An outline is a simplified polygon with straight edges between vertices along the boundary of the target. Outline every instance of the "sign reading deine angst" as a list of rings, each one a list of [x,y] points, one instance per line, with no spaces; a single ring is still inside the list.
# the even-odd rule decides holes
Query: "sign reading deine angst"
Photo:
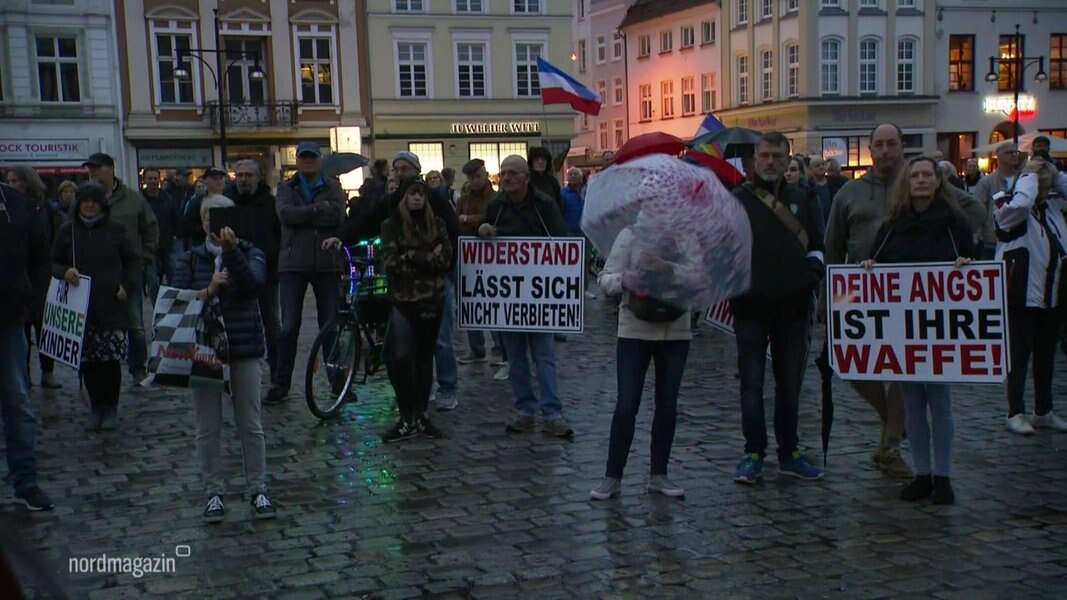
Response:
[[[497,331],[574,333],[583,331],[584,320],[585,258],[585,240],[581,238],[507,238],[485,239],[463,236],[459,241],[459,284],[458,321],[460,329]]]
[[[827,267],[827,325],[830,348],[830,365],[843,379],[947,383],[1001,383],[1009,371],[1006,297],[1003,262],[973,262],[960,268],[944,263],[876,265],[869,271],[857,266],[833,265]]]
[[[39,346],[40,353],[76,369],[80,367],[91,284],[91,278],[82,275],[78,286],[72,286],[64,280],[52,278],[47,295]]]

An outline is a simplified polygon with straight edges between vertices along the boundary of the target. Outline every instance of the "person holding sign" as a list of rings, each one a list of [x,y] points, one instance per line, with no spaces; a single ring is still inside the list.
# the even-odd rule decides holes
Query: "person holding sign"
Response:
[[[514,407],[517,414],[506,426],[507,431],[516,433],[532,430],[536,425],[536,414],[539,403],[543,420],[542,431],[548,435],[564,438],[573,437],[573,431],[562,415],[562,406],[558,396],[556,365],[555,339],[553,333],[506,332],[501,334],[508,360],[509,378],[514,396]],[[478,228],[478,235],[483,238],[506,237],[562,237],[566,235],[566,227],[559,209],[553,199],[531,187],[529,163],[521,156],[513,155],[505,158],[501,163],[499,175],[502,189],[487,206],[485,220]],[[539,401],[531,387],[528,349],[536,365],[541,395]]]
[[[393,304],[390,319],[387,367],[391,383],[395,393],[400,420],[381,437],[385,443],[397,442],[422,435],[433,438],[441,437],[442,433],[428,418],[427,411],[433,384],[434,353],[445,307],[446,281],[452,266],[452,251],[449,233],[444,220],[436,216],[428,201],[429,187],[418,175],[402,178],[397,191],[401,198],[392,216],[382,224],[380,255],[385,266],[390,298]]]
[[[910,263],[953,262],[958,268],[970,262],[976,251],[970,226],[947,194],[948,182],[933,158],[919,157],[910,161],[902,171],[895,185],[887,219],[876,235],[871,257],[860,264],[868,270],[876,263]],[[954,428],[949,385],[933,382],[906,382],[901,384],[905,413],[905,427],[911,448],[915,478],[900,492],[901,499],[912,502],[933,496],[933,504],[953,504],[954,496],[950,481]],[[927,419],[928,408],[931,415],[935,464],[931,464],[931,425]]]
[[[634,239],[633,229],[628,227],[619,232],[603,270],[598,277],[598,284],[606,295],[623,295],[619,313],[616,353],[617,363],[617,402],[612,421],[605,477],[601,484],[590,492],[590,499],[605,500],[619,493],[623,472],[634,434],[635,422],[650,361],[655,360],[656,385],[651,447],[651,469],[647,490],[672,497],[684,496],[684,490],[667,479],[667,466],[673,442],[677,415],[677,400],[687,359],[691,337],[688,312],[684,309],[664,306],[662,313],[646,314],[638,308],[638,297],[631,293],[644,277],[655,277],[665,269],[668,273],[671,268],[661,257],[643,252],[635,252],[632,244]]]
[[[994,214],[998,243],[995,257],[1006,262],[1009,336],[1011,343],[1011,368],[1008,374],[1008,430],[1021,435],[1032,435],[1036,426],[1067,432],[1067,421],[1053,413],[1051,384],[1061,308],[1065,257],[1067,253],[1067,225],[1063,212],[1064,200],[1050,198],[1050,191],[1054,189],[1063,197],[1067,197],[1067,177],[1043,158],[1033,158],[1015,183],[1012,197],[998,197]],[[1024,396],[1028,364],[1033,355],[1034,413],[1029,420],[1024,413]]]
[[[64,279],[70,286],[79,286],[82,275],[92,278],[80,370],[90,400],[90,412],[85,427],[87,431],[114,430],[118,425],[118,404],[122,378],[121,361],[127,357],[127,331],[130,327],[128,303],[132,294],[140,294],[141,252],[132,246],[124,226],[110,218],[110,204],[104,187],[95,183],[82,185],[76,195],[73,219],[61,227],[53,248],[53,276]]]

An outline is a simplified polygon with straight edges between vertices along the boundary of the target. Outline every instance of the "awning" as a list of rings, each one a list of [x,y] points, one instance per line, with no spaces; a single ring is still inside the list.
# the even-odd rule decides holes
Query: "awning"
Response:
[[[588,146],[577,146],[575,147],[571,147],[567,155],[568,157],[581,156],[585,156],[588,151]]]

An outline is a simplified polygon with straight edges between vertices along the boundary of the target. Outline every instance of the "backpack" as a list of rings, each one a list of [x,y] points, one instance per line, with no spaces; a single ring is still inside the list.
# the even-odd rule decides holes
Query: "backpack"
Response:
[[[629,310],[640,320],[655,323],[665,323],[675,321],[685,314],[687,310],[656,299],[646,294],[631,291],[628,303]]]

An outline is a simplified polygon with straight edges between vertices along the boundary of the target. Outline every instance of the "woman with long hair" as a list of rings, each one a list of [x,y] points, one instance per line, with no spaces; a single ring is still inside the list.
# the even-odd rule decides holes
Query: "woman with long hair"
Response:
[[[957,268],[971,262],[975,252],[972,230],[947,191],[949,185],[934,159],[925,156],[912,159],[900,173],[893,189],[888,215],[875,238],[871,257],[860,264],[868,270],[876,263],[901,263],[952,262]],[[909,381],[901,384],[905,413],[905,427],[912,452],[914,479],[900,494],[902,500],[915,501],[931,497],[934,504],[953,504],[954,496],[950,481],[954,430],[951,402],[950,385],[942,383]],[[933,444],[933,464],[931,464],[931,424]]]
[[[380,255],[385,266],[390,298],[392,305],[389,331],[387,368],[396,399],[400,420],[382,436],[384,442],[391,443],[423,435],[434,438],[442,435],[426,414],[433,383],[434,351],[444,308],[445,280],[452,264],[451,245],[444,221],[435,215],[428,201],[429,190],[426,182],[417,177],[406,177],[400,181],[398,189],[401,199],[391,217],[382,224]]]

